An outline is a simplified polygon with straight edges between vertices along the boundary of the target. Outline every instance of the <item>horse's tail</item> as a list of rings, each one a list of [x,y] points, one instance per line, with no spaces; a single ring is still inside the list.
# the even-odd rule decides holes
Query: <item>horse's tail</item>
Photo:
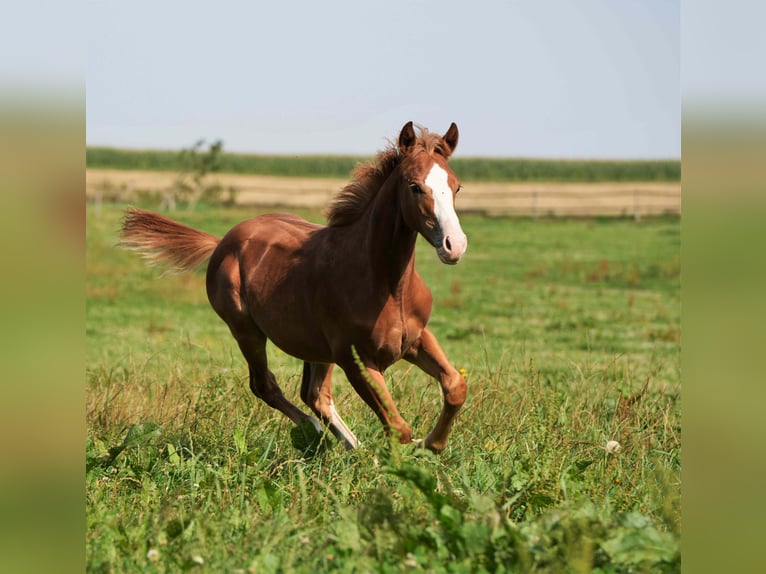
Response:
[[[220,242],[221,238],[192,228],[153,212],[130,207],[126,212],[120,234],[121,240],[118,245],[137,252],[152,264],[163,263],[175,271],[185,271],[193,269],[207,260]]]

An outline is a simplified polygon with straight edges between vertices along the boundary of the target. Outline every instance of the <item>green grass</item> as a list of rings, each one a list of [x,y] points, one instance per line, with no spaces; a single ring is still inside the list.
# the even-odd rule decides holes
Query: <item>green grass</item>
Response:
[[[451,165],[464,181],[497,181],[501,182],[534,181],[580,182],[651,181],[680,181],[680,160],[564,160],[501,158],[467,158],[457,157],[451,160]],[[223,153],[218,157],[219,171],[227,173],[285,176],[347,178],[356,165],[372,158],[355,156],[270,155]],[[164,150],[135,150],[101,147],[88,147],[86,151],[86,164],[89,168],[154,170],[161,171],[178,171],[181,166],[179,152]]]
[[[86,549],[89,572],[174,572],[185,569],[216,572],[432,571],[437,572],[679,572],[680,517],[679,220],[538,220],[462,217],[470,248],[458,267],[444,267],[424,241],[418,244],[417,265],[435,297],[430,325],[456,367],[468,370],[469,395],[443,455],[435,456],[390,443],[373,415],[336,368],[334,390],[337,408],[364,446],[348,453],[330,436],[320,444],[249,394],[246,367],[229,332],[206,302],[203,272],[163,276],[134,255],[115,248],[121,210],[104,205],[100,218],[89,212],[87,222]],[[416,436],[426,435],[442,405],[438,384],[406,363],[387,371],[388,386]],[[200,207],[196,212],[176,212],[175,218],[219,235],[254,211]],[[299,404],[301,363],[270,346],[270,363],[286,394]],[[622,451],[608,455],[606,441],[619,440]],[[303,216],[321,222],[317,212],[303,212]]]

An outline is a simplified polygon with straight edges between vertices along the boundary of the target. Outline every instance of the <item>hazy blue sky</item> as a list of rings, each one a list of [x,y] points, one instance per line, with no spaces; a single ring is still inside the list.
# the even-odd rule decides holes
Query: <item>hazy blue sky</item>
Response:
[[[604,0],[497,2],[436,1],[214,2],[139,1],[119,3],[93,0],[87,4],[87,144],[161,148],[184,148],[200,138],[223,138],[226,150],[271,153],[371,153],[385,145],[409,119],[443,133],[454,120],[460,129],[459,155],[551,157],[680,157],[680,8],[678,0]]]

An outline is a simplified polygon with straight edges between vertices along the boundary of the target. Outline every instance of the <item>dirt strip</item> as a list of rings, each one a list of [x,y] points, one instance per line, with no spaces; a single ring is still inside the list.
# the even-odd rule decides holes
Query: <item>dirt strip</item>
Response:
[[[681,214],[681,187],[679,182],[663,183],[644,182],[594,183],[501,183],[465,182],[457,200],[458,211],[480,212],[492,215],[528,215],[549,216],[574,215],[589,216],[606,215],[641,216],[663,214]],[[234,190],[232,197],[237,205],[321,208],[348,182],[342,179],[300,178],[230,174],[215,174],[214,179],[226,190]],[[86,196],[92,201],[134,201],[143,193],[160,193],[171,188],[177,175],[172,172],[134,171],[86,169]]]

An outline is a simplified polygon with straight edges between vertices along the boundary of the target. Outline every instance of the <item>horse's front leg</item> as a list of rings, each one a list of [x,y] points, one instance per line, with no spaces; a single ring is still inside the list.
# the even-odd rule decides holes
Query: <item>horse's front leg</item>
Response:
[[[465,401],[467,392],[467,385],[465,379],[449,362],[435,337],[428,329],[424,329],[420,337],[405,355],[404,358],[435,378],[440,382],[444,397],[444,405],[435,427],[425,440],[425,446],[436,453],[441,452],[446,446],[449,431],[459,410]]]
[[[354,389],[375,413],[388,433],[393,429],[402,444],[411,442],[411,428],[401,416],[386,385],[383,373],[377,369],[367,365],[362,369],[351,355],[348,359],[338,362]]]

